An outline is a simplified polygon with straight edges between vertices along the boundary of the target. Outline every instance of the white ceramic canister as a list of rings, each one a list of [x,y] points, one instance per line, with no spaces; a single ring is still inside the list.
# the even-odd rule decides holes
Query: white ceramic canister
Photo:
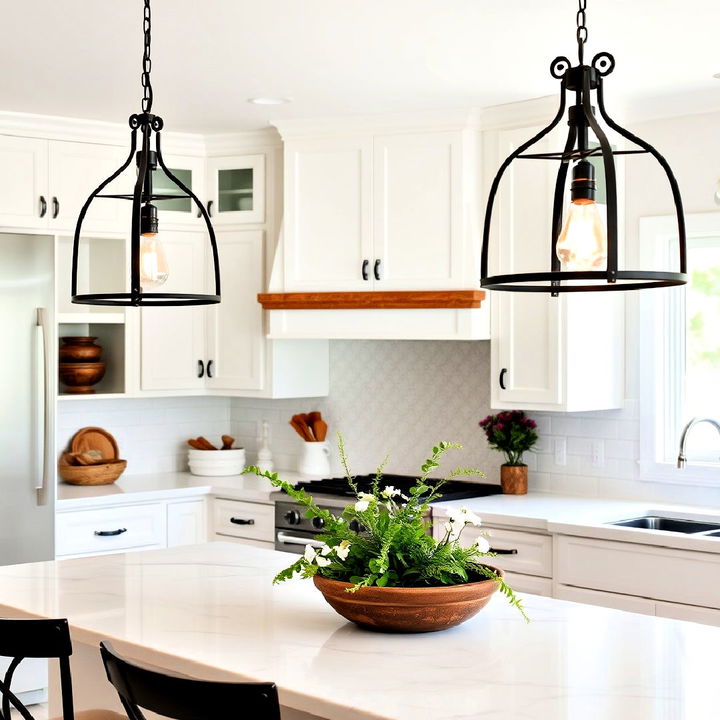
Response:
[[[329,448],[327,442],[306,442],[302,442],[302,450],[298,460],[297,472],[307,478],[319,479],[330,477]]]

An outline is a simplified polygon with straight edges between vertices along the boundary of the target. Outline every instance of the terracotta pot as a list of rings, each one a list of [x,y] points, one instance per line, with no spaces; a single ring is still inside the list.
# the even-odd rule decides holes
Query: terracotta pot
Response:
[[[322,593],[325,599],[338,614],[364,628],[378,631],[408,633],[440,631],[457,625],[476,615],[488,602],[498,587],[496,582],[489,579],[460,585],[420,588],[374,587],[362,588],[354,593],[346,592],[353,584],[327,579],[315,574],[313,579],[316,586]],[[502,578],[503,574],[499,569],[488,566]]]
[[[102,353],[102,347],[94,343],[97,337],[81,336],[70,336],[60,338],[62,344],[59,350],[59,360],[63,363],[68,362],[72,363],[95,362],[99,361]]]
[[[501,485],[503,494],[514,494],[518,495],[527,493],[528,487],[528,469],[527,465],[504,465],[501,466]]]
[[[94,392],[92,386],[98,383],[105,376],[106,364],[103,362],[90,362],[86,363],[59,363],[59,379],[66,387],[64,393],[83,394],[89,394]]]

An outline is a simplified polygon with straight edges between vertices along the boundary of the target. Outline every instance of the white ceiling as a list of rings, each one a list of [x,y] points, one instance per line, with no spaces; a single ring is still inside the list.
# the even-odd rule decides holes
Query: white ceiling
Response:
[[[575,0],[262,0],[153,0],[153,59],[154,111],[164,117],[167,129],[216,132],[265,127],[270,119],[464,107],[482,107],[555,93],[558,85],[548,74],[549,62],[560,53],[575,59]],[[124,122],[130,113],[139,111],[142,0],[2,0],[3,41],[0,45],[0,110],[16,111]],[[720,81],[711,77],[720,70],[720,1],[708,0],[588,0],[589,55],[604,49],[616,55],[617,67],[605,86],[610,111],[614,92],[639,104],[657,103],[658,98],[679,94],[720,100]],[[245,102],[252,96],[289,96],[294,102],[282,107],[258,107]]]

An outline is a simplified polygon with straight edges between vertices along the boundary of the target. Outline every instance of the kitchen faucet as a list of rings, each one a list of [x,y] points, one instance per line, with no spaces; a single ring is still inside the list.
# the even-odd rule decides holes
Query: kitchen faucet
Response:
[[[694,417],[686,425],[683,430],[680,441],[679,453],[677,463],[678,469],[683,469],[686,465],[687,459],[685,453],[685,445],[688,432],[694,426],[701,423],[708,423],[717,429],[717,430],[720,435],[720,423],[712,418],[702,418]]]

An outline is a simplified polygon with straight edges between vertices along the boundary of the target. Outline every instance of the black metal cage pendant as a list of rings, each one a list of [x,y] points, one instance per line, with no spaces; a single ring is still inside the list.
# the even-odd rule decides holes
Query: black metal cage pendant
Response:
[[[220,303],[220,272],[218,252],[215,234],[206,209],[194,193],[174,175],[164,162],[161,149],[162,118],[151,113],[153,94],[150,82],[150,1],[144,0],[144,46],[142,84],[144,89],[142,113],[130,115],[129,124],[131,129],[130,152],[124,164],[93,191],[81,209],[76,226],[73,245],[71,291],[73,303],[80,304],[112,306],[182,306]],[[179,293],[148,291],[148,287],[162,286],[169,274],[163,258],[153,246],[158,230],[157,208],[152,201],[180,199],[191,199],[206,224],[214,267],[214,294]],[[123,200],[132,202],[131,217],[129,292],[78,294],[78,268],[80,241],[83,221],[91,204],[97,200]],[[102,191],[127,169],[135,159],[137,166],[137,176],[132,194],[106,194]],[[154,193],[153,188],[153,173],[159,167],[181,193]],[[138,131],[141,137],[138,151]]]
[[[685,223],[682,202],[677,182],[667,161],[656,149],[612,120],[606,111],[603,93],[603,79],[613,71],[615,64],[613,56],[605,51],[596,55],[589,66],[583,63],[584,45],[587,35],[585,24],[585,0],[580,0],[577,31],[579,62],[576,67],[564,56],[557,57],[551,64],[551,75],[561,81],[560,108],[551,123],[529,140],[518,147],[502,164],[491,186],[485,215],[481,261],[481,286],[488,289],[521,292],[545,292],[554,295],[568,292],[629,290],[680,285],[687,283]],[[493,206],[503,175],[511,163],[517,160],[542,161],[560,161],[555,186],[548,258],[550,271],[488,275],[488,260]],[[639,270],[622,270],[618,268],[618,207],[615,156],[647,153],[655,158],[666,175],[672,195],[678,224],[678,271]],[[574,102],[568,109],[568,134],[563,151],[533,154],[531,148],[556,127],[564,117],[568,92],[574,93]],[[601,157],[606,189],[606,225],[597,222],[594,166],[588,161],[592,157]],[[593,92],[600,116],[606,125],[622,137],[632,142],[638,149],[614,150],[596,116],[592,101]],[[571,185],[571,201],[567,221],[563,227],[564,199],[569,164],[575,162]],[[573,214],[584,215],[578,224],[583,230],[567,231],[574,220]],[[589,147],[589,130],[597,140],[597,147]]]

